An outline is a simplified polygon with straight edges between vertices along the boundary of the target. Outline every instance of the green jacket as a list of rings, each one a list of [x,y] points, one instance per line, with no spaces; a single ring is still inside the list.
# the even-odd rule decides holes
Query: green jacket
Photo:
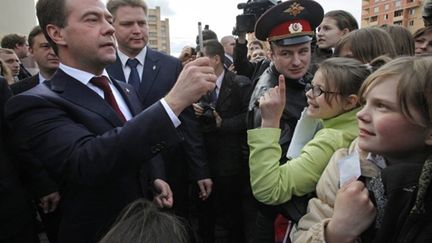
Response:
[[[359,108],[358,108],[330,119],[323,120],[323,128],[316,133],[313,139],[304,146],[299,157],[293,159],[282,165],[278,165],[281,157],[281,149],[279,143],[280,129],[276,128],[261,128],[248,130],[248,142],[250,150],[249,164],[250,170],[250,180],[254,196],[259,201],[266,204],[275,205],[281,204],[290,200],[292,195],[301,196],[306,194],[315,190],[316,185],[324,169],[335,151],[341,148],[347,148],[350,144],[358,135],[358,129],[356,117]]]

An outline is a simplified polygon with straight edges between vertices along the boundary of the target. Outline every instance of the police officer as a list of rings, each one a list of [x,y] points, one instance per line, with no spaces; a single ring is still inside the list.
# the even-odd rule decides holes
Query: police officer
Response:
[[[248,128],[255,128],[261,126],[261,116],[258,104],[259,98],[270,88],[275,87],[278,83],[278,77],[281,73],[285,76],[286,88],[286,102],[281,121],[281,136],[279,142],[282,148],[282,154],[281,163],[285,162],[285,155],[291,140],[294,129],[302,111],[306,105],[306,99],[304,90],[305,84],[311,81],[313,76],[307,72],[311,59],[311,43],[315,28],[322,22],[324,11],[320,4],[311,0],[290,0],[281,3],[273,7],[264,13],[257,21],[255,28],[255,36],[260,40],[269,42],[270,48],[270,57],[271,61],[270,65],[263,73],[258,80],[251,97],[249,104],[247,118]],[[280,212],[282,207],[277,207],[261,205],[257,218],[254,242],[274,242],[274,235],[273,224],[276,214]],[[285,210],[286,216],[293,220],[293,212]],[[291,205],[298,199],[294,199],[287,203]],[[295,212],[298,216],[303,212]],[[302,203],[306,204],[305,199]]]
[[[279,74],[284,74],[286,81],[286,90],[287,100],[282,118],[281,125],[282,133],[280,141],[284,155],[288,147],[294,128],[302,110],[306,105],[306,99],[304,89],[305,84],[311,81],[313,76],[307,73],[311,59],[311,45],[312,37],[316,28],[321,22],[323,18],[323,9],[317,2],[310,0],[291,0],[279,4],[273,7],[266,12],[259,18],[255,27],[255,35],[260,40],[269,40],[271,64],[260,77],[255,87],[249,104],[248,119],[248,128],[255,128],[261,126],[261,116],[257,102],[267,89],[277,86]]]

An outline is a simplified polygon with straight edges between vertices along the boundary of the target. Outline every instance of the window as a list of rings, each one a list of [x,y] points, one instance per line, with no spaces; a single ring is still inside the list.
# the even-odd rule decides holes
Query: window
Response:
[[[401,7],[401,0],[396,0],[395,3],[395,7],[397,8]]]
[[[374,16],[370,18],[370,22],[376,22],[378,20],[378,16]]]
[[[149,21],[155,22],[156,20],[157,22],[157,17],[153,15],[149,15],[151,16],[148,16]]]
[[[379,7],[375,7],[374,9],[374,13],[378,13],[379,11]]]
[[[409,26],[414,26],[414,20],[410,20],[409,22]]]
[[[384,20],[387,20],[389,17],[389,15],[387,14],[384,15]]]
[[[397,25],[402,25],[402,21],[395,21],[394,24]]]
[[[385,4],[384,9],[387,10],[389,9],[389,4]]]
[[[397,17],[402,16],[403,12],[403,10],[399,10],[394,12],[394,17]]]
[[[410,10],[409,8],[409,15],[412,16],[415,14],[416,10],[415,8],[411,8]]]

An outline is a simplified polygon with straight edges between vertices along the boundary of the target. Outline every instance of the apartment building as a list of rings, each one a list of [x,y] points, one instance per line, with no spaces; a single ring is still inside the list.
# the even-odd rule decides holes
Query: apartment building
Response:
[[[374,26],[385,24],[393,24],[402,25],[408,28],[412,32],[424,26],[422,16],[422,8],[424,0],[362,0],[362,20],[361,27]]]
[[[154,9],[148,9],[148,18],[149,34],[149,38],[148,45],[152,48],[165,53],[169,55],[170,53],[170,47],[169,24],[169,19],[165,17],[165,20],[161,20],[160,7],[158,6]]]

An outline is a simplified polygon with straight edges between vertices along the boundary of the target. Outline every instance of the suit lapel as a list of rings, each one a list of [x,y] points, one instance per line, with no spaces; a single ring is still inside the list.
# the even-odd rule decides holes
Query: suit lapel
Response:
[[[109,122],[111,123],[113,127],[118,127],[124,125],[116,113],[109,105],[106,101],[88,87],[72,77],[68,75],[59,69],[56,74],[51,81],[51,87],[53,91],[57,93],[62,97],[72,102],[105,118]]]
[[[118,54],[117,55],[115,63],[108,65],[107,68],[106,68],[110,75],[115,79],[122,82],[126,82],[127,78],[128,77],[125,77],[122,64]]]
[[[114,85],[120,93],[128,106],[129,109],[132,114],[133,117],[137,115],[137,114],[141,112],[142,108],[136,92],[135,92],[131,86],[126,84],[122,82],[118,82],[111,77],[111,81],[112,79]]]
[[[155,56],[154,52],[155,53],[152,49],[148,47],[146,56],[145,61],[141,84],[140,87],[140,92],[139,92],[141,100],[144,104],[144,102],[153,86],[155,82],[160,68],[158,64],[159,59]]]

